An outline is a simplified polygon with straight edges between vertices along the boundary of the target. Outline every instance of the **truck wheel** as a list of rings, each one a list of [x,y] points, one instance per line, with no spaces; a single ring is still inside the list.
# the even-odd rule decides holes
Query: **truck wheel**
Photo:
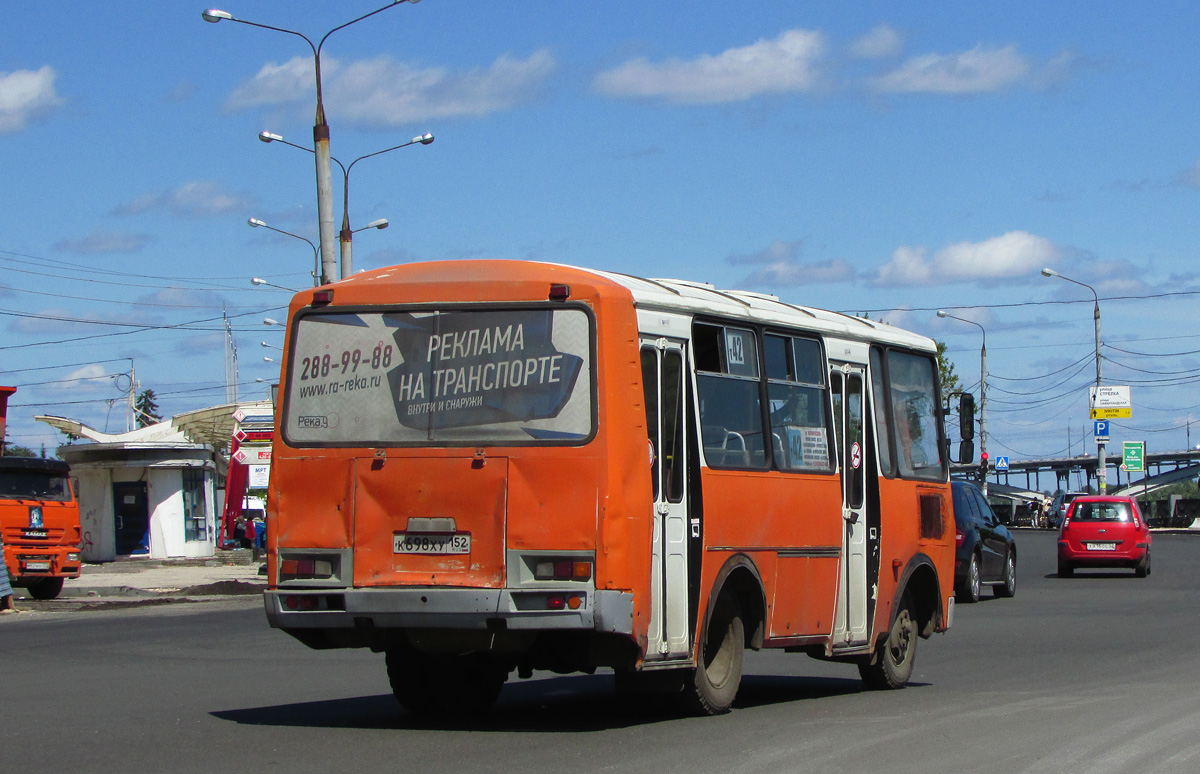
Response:
[[[57,598],[64,586],[64,579],[60,577],[38,579],[27,584],[27,589],[31,596],[39,600],[51,600]]]
[[[692,673],[692,679],[687,681],[682,698],[686,709],[701,715],[714,715],[728,712],[739,688],[743,668],[745,637],[741,612],[733,593],[723,592],[714,606],[708,625],[699,663]]]

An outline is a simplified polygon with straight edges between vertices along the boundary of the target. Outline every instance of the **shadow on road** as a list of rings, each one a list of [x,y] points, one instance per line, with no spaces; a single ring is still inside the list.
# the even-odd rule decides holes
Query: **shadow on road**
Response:
[[[622,695],[615,692],[612,675],[586,675],[507,683],[495,708],[485,715],[431,718],[417,717],[402,709],[391,694],[216,711],[209,713],[216,718],[245,725],[324,728],[462,730],[489,732],[577,732],[600,731],[677,720],[685,717],[666,696]],[[844,678],[746,675],[734,706],[743,709],[865,692],[860,680]]]

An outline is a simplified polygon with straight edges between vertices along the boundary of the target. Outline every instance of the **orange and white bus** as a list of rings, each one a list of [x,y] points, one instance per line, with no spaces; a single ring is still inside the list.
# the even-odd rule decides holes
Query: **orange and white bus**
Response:
[[[393,693],[415,713],[482,709],[492,704],[511,672],[615,670],[618,688],[671,690],[699,713],[728,710],[741,680],[745,649],[778,648],[856,665],[869,687],[902,687],[911,674],[918,639],[949,628],[952,617],[954,536],[934,342],[885,324],[782,302],[774,296],[517,260],[419,263],[376,270],[294,296],[290,309],[268,501],[269,581],[265,602],[269,622],[313,648],[366,647],[384,654]]]

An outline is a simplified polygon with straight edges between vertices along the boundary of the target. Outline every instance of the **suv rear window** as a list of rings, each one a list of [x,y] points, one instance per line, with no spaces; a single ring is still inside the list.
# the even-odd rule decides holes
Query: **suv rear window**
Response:
[[[1072,521],[1081,522],[1130,522],[1130,507],[1128,503],[1120,502],[1103,502],[1075,501],[1074,510],[1071,516]]]

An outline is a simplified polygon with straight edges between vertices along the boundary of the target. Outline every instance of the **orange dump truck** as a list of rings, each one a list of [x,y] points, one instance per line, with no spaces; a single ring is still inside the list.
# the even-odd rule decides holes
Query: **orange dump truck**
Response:
[[[13,587],[26,587],[36,599],[53,599],[60,593],[67,578],[78,578],[81,571],[81,533],[79,509],[69,478],[70,468],[64,461],[21,457],[0,457],[0,533],[3,539],[4,559]]]

